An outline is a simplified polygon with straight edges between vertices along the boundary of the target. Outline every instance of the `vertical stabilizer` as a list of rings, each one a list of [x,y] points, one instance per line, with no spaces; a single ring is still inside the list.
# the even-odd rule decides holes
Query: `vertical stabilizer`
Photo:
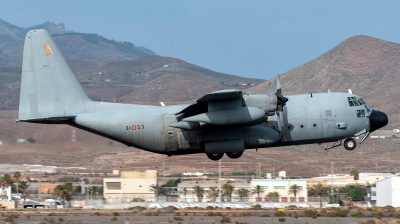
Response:
[[[18,119],[22,121],[25,120],[67,116],[92,111],[93,104],[84,91],[49,34],[46,30],[30,30],[25,37],[23,60],[21,86],[19,110],[19,115]]]

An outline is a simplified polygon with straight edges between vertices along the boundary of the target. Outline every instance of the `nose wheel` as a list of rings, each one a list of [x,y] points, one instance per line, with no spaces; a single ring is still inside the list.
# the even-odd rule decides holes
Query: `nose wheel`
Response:
[[[349,138],[345,140],[344,145],[345,149],[350,151],[355,149],[357,144],[356,145],[356,141],[354,139],[350,138]]]

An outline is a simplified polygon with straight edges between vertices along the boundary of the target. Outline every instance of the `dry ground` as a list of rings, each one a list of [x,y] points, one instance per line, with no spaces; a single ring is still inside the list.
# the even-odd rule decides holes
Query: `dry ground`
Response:
[[[5,211],[1,212],[0,223],[11,221],[15,223],[24,223],[28,224],[39,223],[54,223],[58,224],[65,223],[122,223],[126,224],[137,223],[230,223],[244,224],[257,223],[306,223],[310,224],[323,223],[329,224],[334,223],[383,223],[394,224],[400,222],[393,217],[373,217],[374,211],[368,213],[365,209],[353,208],[344,208],[343,211],[347,209],[349,215],[354,214],[355,211],[362,211],[361,217],[327,217],[323,216],[334,210],[325,210],[325,214],[322,210],[314,210],[318,215],[314,217],[307,217],[305,210],[286,210],[283,217],[276,217],[276,210],[217,210],[175,210],[174,208],[156,209],[149,209],[143,210],[144,208],[135,207],[135,208],[124,210],[33,210]]]

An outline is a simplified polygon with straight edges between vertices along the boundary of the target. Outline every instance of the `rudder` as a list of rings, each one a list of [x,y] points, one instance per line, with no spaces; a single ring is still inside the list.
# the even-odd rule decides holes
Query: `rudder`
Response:
[[[49,34],[46,30],[30,30],[26,36],[24,46],[19,110],[18,120],[25,121],[44,118],[59,117],[89,112],[93,111],[93,104],[86,94]]]

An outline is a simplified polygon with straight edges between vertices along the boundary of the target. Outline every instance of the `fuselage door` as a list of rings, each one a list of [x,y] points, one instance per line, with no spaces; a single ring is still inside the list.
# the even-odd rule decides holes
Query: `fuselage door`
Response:
[[[321,115],[323,119],[322,120],[322,128],[323,138],[331,138],[335,136],[335,125],[334,127],[335,121],[332,109],[326,109],[321,111],[322,114]]]
[[[166,127],[165,130],[165,136],[166,150],[169,151],[178,150],[178,140],[177,142],[178,135],[178,131],[174,128]]]

